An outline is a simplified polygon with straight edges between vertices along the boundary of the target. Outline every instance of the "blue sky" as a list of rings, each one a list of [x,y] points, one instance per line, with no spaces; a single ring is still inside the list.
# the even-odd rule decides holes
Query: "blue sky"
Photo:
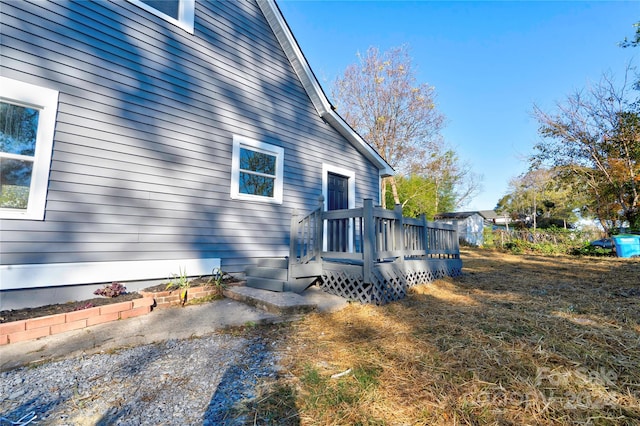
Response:
[[[328,96],[333,82],[349,65],[357,61],[356,54],[374,46],[382,51],[405,44],[409,45],[418,81],[435,86],[439,110],[446,115],[448,124],[443,133],[446,140],[471,167],[474,172],[483,176],[483,191],[461,210],[491,210],[508,189],[508,181],[527,170],[526,158],[538,140],[537,123],[531,116],[534,103],[549,111],[569,94],[600,79],[603,72],[611,72],[621,78],[625,68],[631,62],[640,67],[640,48],[622,49],[617,45],[625,36],[631,38],[634,32],[633,23],[640,20],[640,3],[623,1],[597,2],[514,1],[510,2],[418,1],[344,1],[278,0],[278,4],[312,68]]]

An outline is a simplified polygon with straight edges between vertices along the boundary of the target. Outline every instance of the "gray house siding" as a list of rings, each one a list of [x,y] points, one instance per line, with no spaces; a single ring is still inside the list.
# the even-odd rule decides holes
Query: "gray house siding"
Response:
[[[292,209],[304,211],[314,208],[322,191],[322,163],[353,170],[356,178],[356,205],[361,205],[363,197],[378,200],[378,168],[362,156],[347,139],[320,118],[258,6],[252,1],[196,1],[194,34],[190,34],[129,2],[50,2],[10,1],[1,3],[2,38],[1,75],[59,91],[59,102],[44,221],[2,220],[0,228],[0,263],[4,265],[208,258],[220,258],[223,270],[238,272],[259,257],[287,255],[289,222]],[[284,148],[284,195],[282,205],[230,199],[232,135],[240,135]]]

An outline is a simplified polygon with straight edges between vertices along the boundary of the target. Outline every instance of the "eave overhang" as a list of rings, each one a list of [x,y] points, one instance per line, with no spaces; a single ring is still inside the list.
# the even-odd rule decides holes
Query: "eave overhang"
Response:
[[[394,169],[350,126],[346,122],[333,108],[310,67],[280,10],[274,0],[256,0],[291,64],[320,117],[348,140],[354,147],[377,167],[381,177],[394,175]]]

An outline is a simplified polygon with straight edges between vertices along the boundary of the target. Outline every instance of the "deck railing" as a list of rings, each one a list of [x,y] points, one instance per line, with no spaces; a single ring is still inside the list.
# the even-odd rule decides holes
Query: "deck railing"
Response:
[[[295,212],[291,222],[290,264],[320,263],[324,260],[350,262],[364,265],[365,283],[376,262],[402,261],[413,258],[459,258],[459,248],[457,230],[451,225],[427,221],[424,216],[417,218],[403,217],[401,206],[391,210],[373,206],[372,200],[366,199],[361,208],[327,211],[323,211],[322,206],[304,216],[299,216]]]

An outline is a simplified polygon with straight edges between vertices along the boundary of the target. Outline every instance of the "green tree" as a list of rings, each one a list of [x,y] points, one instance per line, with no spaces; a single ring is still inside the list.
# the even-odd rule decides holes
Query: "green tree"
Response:
[[[437,197],[436,193],[437,189],[436,183],[432,179],[414,174],[407,177],[403,176],[398,176],[396,180],[399,198],[402,200],[403,214],[409,217],[417,217],[424,213],[431,220],[436,212],[434,201]],[[393,205],[393,199],[391,193],[387,193],[387,204]]]
[[[455,195],[452,190],[451,185],[444,184],[431,177],[414,174],[408,176],[398,176],[396,180],[399,198],[402,200],[403,215],[410,217],[417,217],[423,214],[431,221],[435,214],[445,211],[453,211],[457,207],[455,203]],[[387,193],[387,204],[391,205],[393,201],[391,193]]]
[[[545,198],[543,202],[544,210],[542,219],[543,223],[546,221],[548,225],[556,225],[565,228],[577,222],[580,217],[579,213],[583,210],[586,200],[579,184],[570,180],[562,180],[556,171],[552,171],[552,178],[548,184]]]
[[[541,195],[536,193],[542,191],[542,189],[534,186],[529,180],[526,173],[510,180],[507,194],[500,199],[496,207],[496,212],[509,217],[515,222],[523,224],[535,223],[534,219],[537,215],[537,201]]]
[[[576,212],[580,210],[583,202],[582,193],[568,180],[564,180],[558,170],[541,168],[530,171],[512,179],[509,184],[509,193],[499,200],[496,210],[499,214],[505,214],[515,220],[526,221],[535,229],[539,227],[544,228],[551,226],[561,226],[566,228],[577,221],[578,217]]]

